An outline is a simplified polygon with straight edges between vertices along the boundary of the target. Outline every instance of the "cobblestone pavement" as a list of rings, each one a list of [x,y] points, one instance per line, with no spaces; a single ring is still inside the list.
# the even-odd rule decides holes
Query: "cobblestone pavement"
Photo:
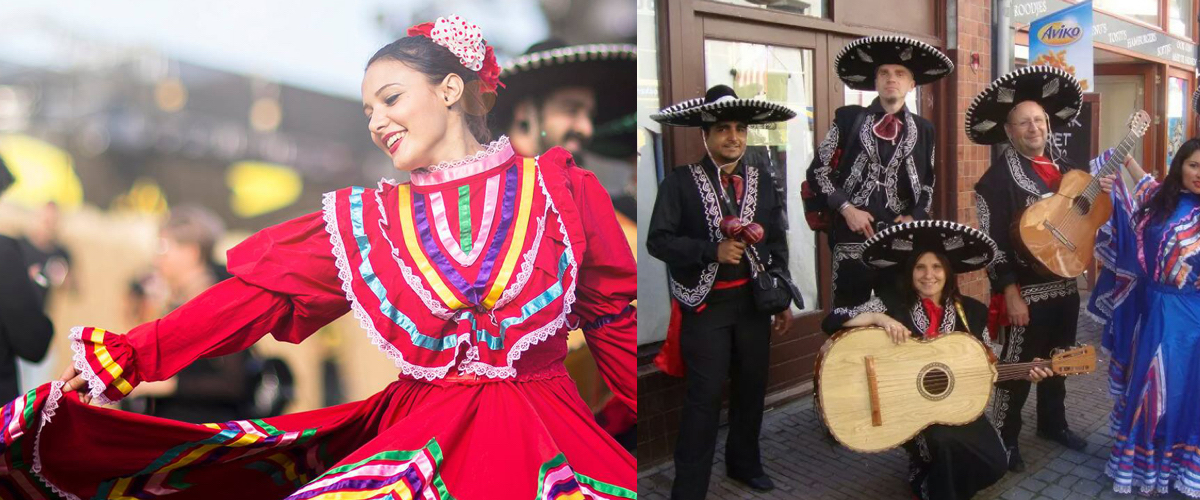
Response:
[[[753,491],[725,477],[723,448],[725,428],[721,432],[709,493],[709,499],[897,499],[912,499],[907,482],[907,457],[901,448],[878,454],[855,453],[827,439],[819,428],[810,396],[770,410],[764,417],[761,444],[765,468],[776,484],[776,490],[766,493]],[[1032,500],[1123,499],[1141,498],[1111,492],[1111,480],[1102,473],[1112,442],[1107,430],[1108,414],[1112,405],[1106,385],[1107,361],[1102,355],[1096,373],[1071,378],[1067,384],[1067,418],[1072,429],[1086,438],[1089,446],[1082,452],[1075,452],[1034,436],[1036,396],[1031,393],[1024,409],[1025,425],[1019,442],[1028,468],[1023,474],[1009,473],[998,483],[976,495],[976,499]],[[648,500],[668,499],[674,472],[669,462],[639,474],[638,487],[641,498]],[[1078,342],[1099,346],[1100,325],[1080,311]],[[1167,499],[1183,499],[1187,497],[1173,491]]]

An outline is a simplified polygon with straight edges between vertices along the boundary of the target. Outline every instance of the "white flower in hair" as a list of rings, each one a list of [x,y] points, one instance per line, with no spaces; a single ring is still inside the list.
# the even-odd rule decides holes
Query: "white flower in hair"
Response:
[[[477,25],[469,23],[456,14],[448,17],[439,17],[436,21],[432,30],[429,35],[436,43],[449,49],[465,67],[473,71],[480,71],[483,67],[483,63],[485,55],[485,46],[481,31]]]

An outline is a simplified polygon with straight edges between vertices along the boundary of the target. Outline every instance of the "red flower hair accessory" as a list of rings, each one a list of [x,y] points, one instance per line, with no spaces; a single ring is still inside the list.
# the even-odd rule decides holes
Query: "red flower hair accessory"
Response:
[[[495,93],[497,86],[504,86],[499,80],[500,69],[497,63],[491,46],[487,45],[478,26],[470,23],[455,14],[449,17],[440,17],[434,22],[427,22],[410,27],[407,31],[407,36],[424,36],[451,51],[464,67],[476,72],[482,83],[481,90]]]

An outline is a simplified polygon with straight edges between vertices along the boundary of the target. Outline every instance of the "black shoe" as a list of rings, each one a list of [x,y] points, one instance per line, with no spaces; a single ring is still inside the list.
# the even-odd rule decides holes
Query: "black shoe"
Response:
[[[747,479],[731,475],[730,478],[747,486],[754,490],[764,492],[773,490],[775,486],[772,480],[766,475],[764,474],[758,477],[750,479]]]
[[[1026,466],[1017,447],[1013,447],[1009,452],[1008,471],[1019,473],[1026,471]]]
[[[1056,442],[1071,450],[1082,451],[1086,448],[1087,442],[1072,431],[1068,429],[1063,430],[1055,433],[1044,433],[1040,431],[1036,432],[1038,437]]]

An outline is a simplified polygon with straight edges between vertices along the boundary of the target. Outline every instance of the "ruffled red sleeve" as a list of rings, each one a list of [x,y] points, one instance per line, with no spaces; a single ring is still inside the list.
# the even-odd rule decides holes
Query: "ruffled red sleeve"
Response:
[[[220,356],[246,349],[269,332],[278,340],[299,343],[321,327],[346,313],[350,308],[340,288],[325,222],[321,213],[314,213],[262,230],[228,252],[228,268],[234,277],[217,284],[161,319],[137,326],[124,336],[91,328],[76,328],[71,335],[76,367],[88,380],[90,394],[101,404],[112,403],[125,395],[140,381],[165,380],[199,358]]]
[[[632,304],[637,298],[637,272],[636,263],[623,231],[616,218],[610,196],[593,173],[576,166],[569,153],[560,148],[553,148],[539,158],[539,165],[548,171],[559,165],[574,204],[560,203],[556,205],[571,231],[572,225],[577,231],[571,234],[573,246],[582,251],[573,313],[577,316],[599,370],[616,397],[636,413],[637,390],[636,367],[636,309]]]

